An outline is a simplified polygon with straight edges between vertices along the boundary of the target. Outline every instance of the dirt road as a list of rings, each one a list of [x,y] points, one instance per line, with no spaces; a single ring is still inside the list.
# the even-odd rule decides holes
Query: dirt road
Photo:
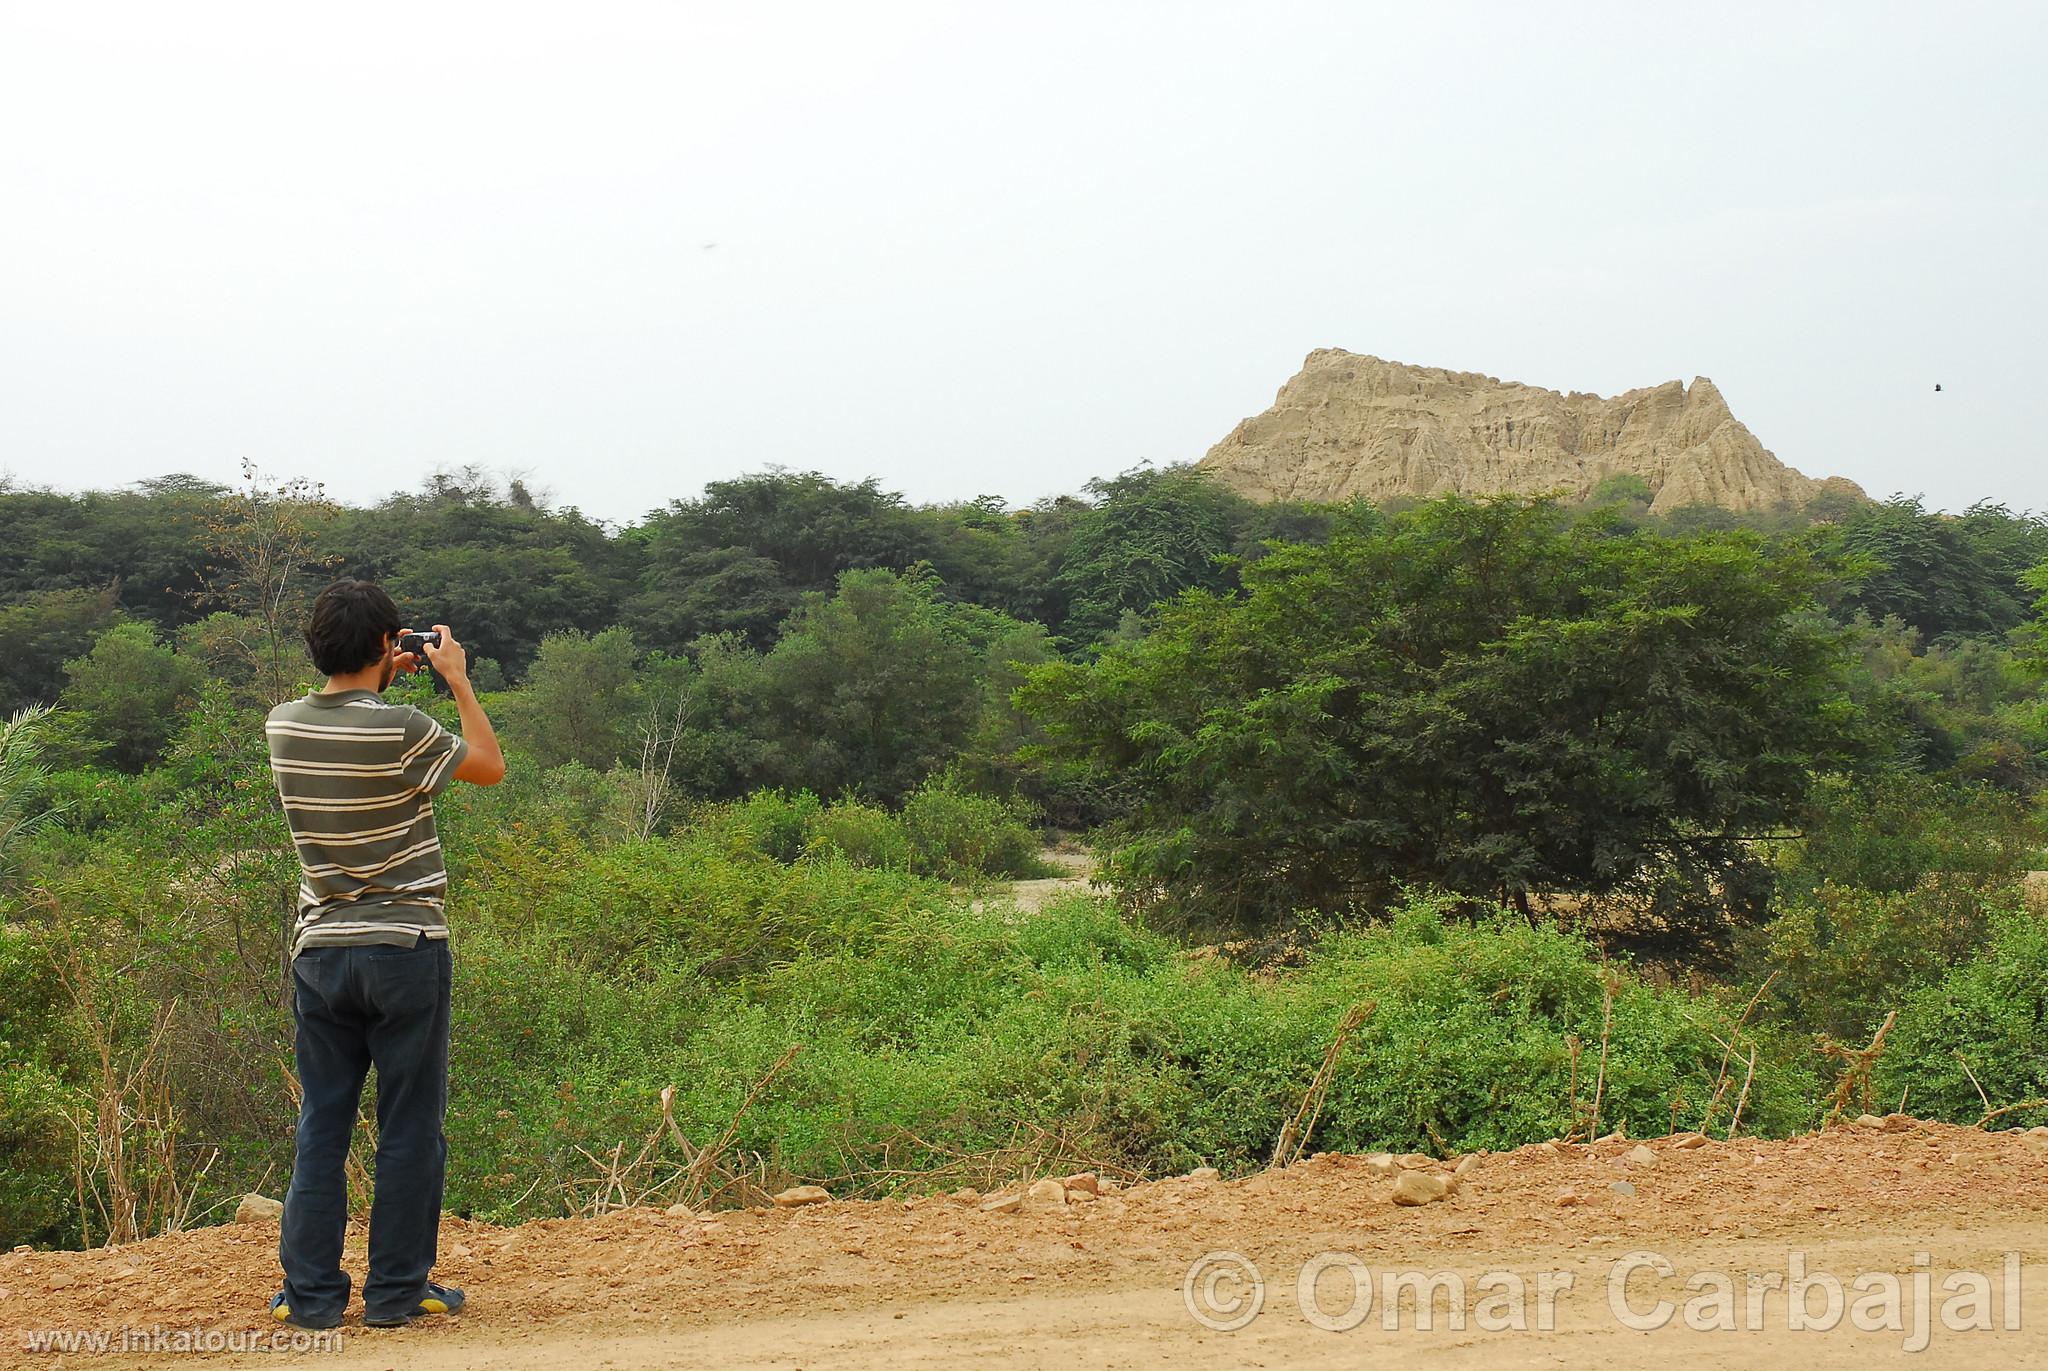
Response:
[[[470,1291],[466,1313],[397,1332],[364,1329],[353,1307],[338,1353],[316,1354],[320,1367],[439,1371],[459,1367],[981,1367],[1487,1367],[1639,1368],[1678,1355],[1694,1368],[1796,1367],[1805,1371],[1897,1360],[1925,1366],[2048,1365],[2048,1157],[2038,1139],[1897,1121],[1892,1130],[1845,1128],[1783,1142],[1714,1142],[1691,1150],[1653,1139],[1651,1161],[1627,1162],[1628,1142],[1483,1157],[1451,1197],[1416,1209],[1389,1203],[1391,1183],[1358,1158],[1329,1156],[1240,1181],[1160,1180],[1097,1199],[996,1213],[938,1198],[674,1219],[648,1209],[506,1229],[449,1220],[438,1275]],[[193,1357],[169,1352],[27,1353],[23,1339],[50,1331],[273,1331],[261,1308],[276,1283],[274,1224],[237,1224],[91,1252],[0,1255],[0,1360],[36,1365],[192,1366]],[[1786,1287],[1802,1277],[1812,1328],[1794,1329]],[[1210,1252],[1238,1253],[1265,1283],[1255,1314],[1249,1270],[1224,1257],[1189,1273]],[[208,1355],[207,1365],[277,1365],[276,1355]],[[1296,1284],[1306,1262],[1328,1256],[1304,1306]],[[1373,1303],[1353,1328],[1357,1274],[1358,1262]],[[1407,1277],[1434,1282],[1424,1317]],[[361,1234],[354,1234],[348,1264],[361,1277]]]

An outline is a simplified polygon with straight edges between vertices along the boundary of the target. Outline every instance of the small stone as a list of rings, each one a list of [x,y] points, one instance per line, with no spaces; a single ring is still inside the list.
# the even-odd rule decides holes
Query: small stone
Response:
[[[1028,1199],[1036,1203],[1064,1206],[1067,1201],[1067,1189],[1061,1181],[1048,1178],[1035,1181],[1026,1192]]]
[[[1186,1178],[1193,1181],[1202,1182],[1213,1182],[1220,1179],[1220,1171],[1212,1166],[1201,1166],[1188,1172]]]
[[[1571,1207],[1579,1205],[1582,1201],[1581,1196],[1575,1188],[1567,1186],[1560,1189],[1555,1196],[1555,1204],[1560,1207]]]
[[[234,1221],[239,1223],[277,1221],[282,1219],[283,1203],[255,1192],[249,1192],[242,1197],[235,1210]]]
[[[1068,1191],[1079,1191],[1092,1196],[1100,1193],[1100,1183],[1097,1174],[1092,1172],[1081,1172],[1063,1178],[1062,1183]]]
[[[1378,1178],[1387,1178],[1399,1169],[1391,1153],[1384,1152],[1370,1154],[1363,1158],[1365,1166]]]
[[[2026,1129],[2025,1131],[2028,1136],[2042,1137],[2048,1138],[2048,1125],[2037,1125]]]
[[[1884,1116],[1882,1124],[1886,1131],[1897,1132],[1908,1131],[1918,1126],[1919,1121],[1907,1114],[1895,1112]]]
[[[1623,1180],[1619,1180],[1609,1184],[1608,1189],[1617,1196],[1624,1198],[1634,1198],[1637,1194],[1636,1187],[1630,1182]]]
[[[1420,1206],[1442,1199],[1449,1191],[1449,1184],[1443,1177],[1420,1171],[1404,1170],[1396,1180],[1392,1194],[1394,1204],[1406,1206]]]
[[[1099,1180],[1097,1194],[1105,1196],[1115,1194],[1124,1188],[1122,1183],[1112,1178],[1106,1178]]]
[[[1618,1128],[1594,1140],[1600,1143],[1625,1140],[1626,1136],[1625,1130]]]
[[[1854,1121],[1855,1126],[1871,1129],[1882,1129],[1886,1126],[1883,1118],[1866,1113],[1858,1116]]]
[[[668,1206],[662,1211],[666,1216],[674,1218],[695,1218],[694,1212],[688,1205],[680,1202]]]
[[[980,1191],[970,1187],[964,1187],[949,1193],[946,1197],[951,1202],[962,1205],[969,1205],[978,1203],[981,1198]]]
[[[819,1185],[800,1185],[780,1192],[773,1196],[773,1203],[779,1208],[793,1208],[828,1202],[832,1199],[829,1192]]]
[[[1454,1176],[1460,1178],[1466,1177],[1478,1168],[1480,1159],[1477,1153],[1460,1158],[1453,1171]]]
[[[1754,1238],[1760,1236],[1760,1230],[1751,1223],[1745,1222],[1738,1227],[1739,1236],[1746,1238]]]
[[[1004,1195],[1000,1195],[985,1202],[980,1207],[981,1211],[987,1213],[1007,1213],[1017,1211],[1022,1207],[1025,1197],[1021,1191]]]
[[[1631,1165],[1641,1168],[1649,1168],[1658,1165],[1658,1155],[1645,1144],[1638,1144],[1625,1155],[1626,1161]]]
[[[1417,1153],[1401,1154],[1395,1159],[1396,1163],[1404,1169],[1417,1170],[1427,1169],[1434,1164],[1434,1159],[1424,1154]]]
[[[1670,1143],[1673,1148],[1681,1150],[1691,1150],[1700,1148],[1706,1145],[1709,1140],[1705,1135],[1697,1132],[1690,1132],[1675,1136]]]
[[[2048,1136],[2029,1133],[2022,1136],[2022,1144],[2029,1150],[2038,1154],[2048,1154]]]
[[[68,1272],[60,1271],[51,1274],[44,1283],[50,1290],[62,1290],[70,1288],[75,1282],[75,1277]]]

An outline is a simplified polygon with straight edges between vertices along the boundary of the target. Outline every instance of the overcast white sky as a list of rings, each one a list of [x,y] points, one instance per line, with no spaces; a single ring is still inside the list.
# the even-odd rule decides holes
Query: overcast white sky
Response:
[[[1600,394],[1707,374],[1768,448],[1800,469],[1958,509],[1981,497],[2048,509],[2048,7],[2043,5],[1091,3],[252,4],[0,3],[0,470],[28,483],[108,487],[179,469],[230,481],[243,457],[362,502],[464,462],[524,473],[561,502],[616,521],[770,463],[880,481],[920,502],[997,493],[1018,504],[1136,464],[1197,458],[1323,345]]]

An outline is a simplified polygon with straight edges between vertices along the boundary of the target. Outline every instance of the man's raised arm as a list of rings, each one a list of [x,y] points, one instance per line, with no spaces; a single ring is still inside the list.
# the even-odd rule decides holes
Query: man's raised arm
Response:
[[[466,753],[452,774],[452,779],[485,786],[494,785],[503,779],[506,770],[504,759],[493,728],[482,707],[467,674],[466,652],[446,624],[436,624],[441,643],[424,643],[422,650],[431,664],[447,683],[457,706]]]

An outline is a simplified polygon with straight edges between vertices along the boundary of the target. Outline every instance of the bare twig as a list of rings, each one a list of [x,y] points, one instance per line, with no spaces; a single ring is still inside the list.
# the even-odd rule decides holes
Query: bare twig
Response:
[[[1612,974],[1603,974],[1603,1022],[1596,1087],[1588,1133],[1588,1139],[1597,1139],[1599,1135],[1599,1121],[1604,1092],[1605,1071],[1608,1055],[1615,984]]]
[[[1353,1005],[1339,1024],[1321,1065],[1315,1074],[1295,1114],[1282,1129],[1269,1163],[1269,1169],[1291,1165],[1299,1156],[1312,1133],[1341,1053],[1350,1036],[1376,1008],[1376,1000]]]
[[[1569,1053],[1568,1103],[1572,1124],[1563,1141],[1573,1141],[1577,1136],[1581,1114],[1578,1081],[1582,1043],[1577,1034],[1567,1034],[1566,1042]]]
[[[1739,1128],[1740,1119],[1744,1109],[1753,1077],[1756,1060],[1756,1050],[1753,1046],[1749,1055],[1746,1073],[1726,1137],[1731,1140]]]
[[[754,1084],[713,1142],[700,1148],[689,1139],[674,1116],[675,1086],[665,1086],[659,1094],[659,1118],[629,1157],[620,1141],[603,1156],[579,1145],[576,1150],[590,1166],[589,1174],[570,1178],[565,1182],[571,1211],[586,1216],[655,1202],[684,1203],[695,1209],[718,1197],[735,1194],[742,1205],[766,1199],[768,1166],[759,1156],[735,1162],[728,1159],[745,1115],[773,1081],[800,1052],[794,1044]],[[680,1159],[662,1156],[665,1144],[672,1144]]]
[[[1981,1128],[1993,1119],[2015,1111],[2048,1106],[2048,1098],[2036,1098],[2001,1107],[1990,1111],[1979,1120],[1974,1127]]]
[[[1822,1047],[1826,1053],[1843,1061],[1845,1069],[1835,1089],[1830,1111],[1823,1123],[1823,1127],[1830,1125],[1846,1112],[1853,1098],[1861,1105],[1867,1105],[1872,1069],[1883,1050],[1885,1037],[1895,1022],[1898,1013],[1894,1010],[1888,1013],[1869,1046],[1861,1049],[1846,1048],[1830,1039],[1823,1040]]]
[[[1967,1076],[1979,1094],[1981,1102],[1988,1113],[1992,1108],[1989,1099],[1966,1059],[1959,1049],[1954,1049],[1953,1054],[1962,1066]]]
[[[1723,1048],[1724,1054],[1702,1118],[1702,1129],[1711,1124],[1732,1084],[1729,1069],[1735,1057],[1741,1033],[1758,1004],[1781,973],[1775,969],[1757,989],[1736,1019],[1726,1039],[1711,1031],[1709,1036]]]

